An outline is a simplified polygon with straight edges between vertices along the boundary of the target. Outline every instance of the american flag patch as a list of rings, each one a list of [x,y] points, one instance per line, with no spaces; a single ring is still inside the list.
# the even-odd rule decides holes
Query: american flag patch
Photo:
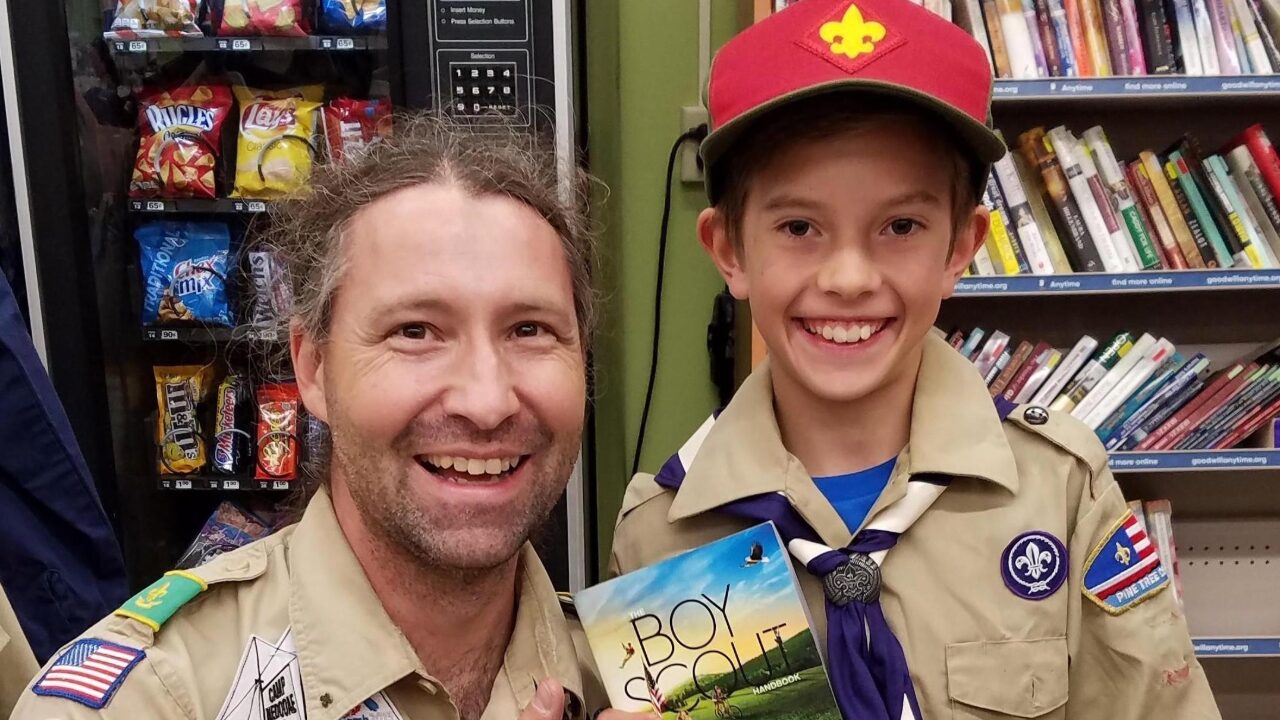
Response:
[[[95,639],[81,639],[65,650],[32,688],[35,694],[62,697],[76,701],[95,709],[101,709],[107,704],[125,677],[145,655],[145,651]]]

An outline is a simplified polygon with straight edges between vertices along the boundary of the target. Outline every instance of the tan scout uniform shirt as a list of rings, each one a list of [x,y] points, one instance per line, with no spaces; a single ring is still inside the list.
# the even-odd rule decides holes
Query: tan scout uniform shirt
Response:
[[[951,476],[952,484],[904,535],[884,561],[882,604],[888,621],[904,648],[923,712],[928,720],[950,718],[1195,719],[1219,717],[1207,680],[1193,653],[1184,619],[1171,593],[1165,590],[1118,616],[1109,614],[1080,593],[1083,569],[1093,547],[1110,534],[1128,508],[1107,465],[1107,454],[1089,429],[1064,414],[1051,413],[1046,425],[1030,425],[1019,408],[1002,425],[987,389],[970,363],[933,334],[927,338],[917,384],[909,442],[897,460],[893,476],[868,517],[903,496],[909,476],[925,473]],[[650,475],[638,475],[629,486],[617,524],[612,557],[613,572],[628,572],[745,528],[751,522],[713,511],[724,503],[759,493],[781,492],[830,547],[846,547],[853,535],[798,461],[783,447],[773,410],[768,365],[753,373],[713,426],[676,494],[659,487]],[[1004,586],[1000,556],[1012,539],[1032,529],[1051,532],[1069,548],[1069,577],[1058,591],[1038,601],[1024,600]],[[821,584],[801,567],[797,569],[815,627],[825,648],[825,609]]]
[[[0,589],[0,718],[8,717],[23,690],[37,672],[38,666],[15,614],[2,589]]]
[[[425,671],[411,646],[386,614],[341,531],[328,496],[322,491],[311,501],[301,522],[268,538],[218,558],[192,571],[209,583],[208,589],[184,606],[156,632],[136,620],[111,615],[84,634],[146,651],[146,657],[127,674],[114,697],[100,712],[68,699],[25,693],[15,713],[14,720],[47,720],[51,718],[90,718],[215,720],[232,687],[247,644],[254,635],[274,645],[291,626],[296,645],[307,720],[337,720],[368,698],[384,691],[404,720],[453,719],[459,715],[446,690]],[[512,636],[483,720],[512,720],[532,699],[535,681],[552,676],[581,698],[582,684],[573,643],[556,594],[534,550],[528,545],[522,550],[518,608]]]

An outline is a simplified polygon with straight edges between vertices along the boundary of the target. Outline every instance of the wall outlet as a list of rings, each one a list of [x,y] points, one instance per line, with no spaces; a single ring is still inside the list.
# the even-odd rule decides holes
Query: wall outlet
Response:
[[[681,149],[679,159],[681,180],[685,183],[702,183],[704,178],[703,169],[698,153],[700,143],[691,140],[684,143]],[[708,113],[706,108],[699,105],[685,106],[681,108],[681,123],[680,132],[684,133],[708,122]]]

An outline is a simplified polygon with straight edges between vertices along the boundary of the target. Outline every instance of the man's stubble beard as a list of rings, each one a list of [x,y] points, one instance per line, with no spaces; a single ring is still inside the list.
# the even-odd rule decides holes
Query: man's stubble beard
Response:
[[[340,475],[368,532],[397,554],[406,556],[430,572],[459,577],[481,575],[507,564],[549,516],[565,487],[578,457],[578,434],[557,437],[540,424],[525,429],[524,434],[535,433],[536,465],[530,465],[520,499],[501,513],[481,513],[453,508],[437,508],[435,513],[419,505],[419,496],[412,488],[414,468],[404,464],[411,438],[434,436],[458,425],[456,421],[440,420],[425,426],[417,420],[387,447],[365,439],[346,417],[337,403],[329,404],[332,445],[331,480]],[[472,433],[471,437],[493,437],[495,433]],[[455,429],[447,437],[460,437]],[[499,429],[504,438],[512,435]]]

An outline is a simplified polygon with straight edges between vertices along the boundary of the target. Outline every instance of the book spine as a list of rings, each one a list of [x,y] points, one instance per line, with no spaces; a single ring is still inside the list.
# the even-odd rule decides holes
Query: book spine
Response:
[[[1240,209],[1242,217],[1262,267],[1270,269],[1280,267],[1280,257],[1274,252],[1270,243],[1263,230],[1263,225],[1269,222],[1265,214],[1256,212],[1245,200],[1241,183],[1231,172],[1224,158],[1220,156],[1214,156],[1214,164],[1233,203],[1237,204]],[[1250,251],[1246,247],[1246,255]]]
[[[962,330],[956,329],[946,337],[948,344],[958,351],[963,345],[966,336]]]
[[[1060,396],[1050,405],[1051,409],[1070,413],[1116,363],[1131,351],[1134,346],[1132,335],[1126,332],[1118,334],[1091,359],[1067,385]]]
[[[1082,142],[1064,129],[1063,138],[1071,144],[1073,156],[1077,158],[1095,202],[1103,218],[1110,242],[1116,256],[1119,260],[1123,272],[1137,272],[1140,268],[1132,242],[1128,236],[1123,220],[1116,211],[1115,201],[1106,187],[1089,151]]]
[[[1059,396],[1062,390],[1084,365],[1099,345],[1094,338],[1086,335],[1081,338],[1063,360],[1058,367],[1045,383],[1030,400],[1032,404],[1046,406]]]
[[[1119,0],[1099,0],[1102,12],[1104,34],[1107,40],[1110,65],[1114,75],[1132,75],[1129,63],[1128,39],[1124,32],[1124,23]]]
[[[1230,166],[1232,176],[1240,187],[1247,203],[1253,206],[1254,214],[1259,217],[1259,223],[1263,232],[1271,246],[1273,256],[1280,256],[1280,210],[1252,160],[1247,148],[1243,147],[1235,147],[1228,155],[1227,159]]]
[[[1157,409],[1155,413],[1116,448],[1119,451],[1129,451],[1139,449],[1144,441],[1158,428],[1162,426],[1174,415],[1200,395],[1206,384],[1202,380],[1198,379],[1175,395]]]
[[[1232,9],[1240,26],[1242,39],[1247,53],[1252,74],[1271,74],[1273,69],[1268,58],[1257,26],[1249,9],[1247,0],[1227,0],[1233,4]]]
[[[1011,152],[1006,152],[1004,156],[993,165],[994,174],[1008,212],[1008,219],[1021,243],[1021,248],[1024,254],[1030,272],[1037,275],[1046,275],[1053,274],[1054,268],[1045,242],[1036,223],[1027,199],[1026,192],[1015,169]]]
[[[1096,69],[1093,63],[1086,40],[1085,25],[1082,6],[1088,0],[1063,0],[1070,40],[1073,47],[1077,69],[1079,77],[1091,77],[1097,74]]]
[[[1170,449],[1180,442],[1185,434],[1194,428],[1210,414],[1234,397],[1257,369],[1257,364],[1250,364],[1204,403],[1193,410],[1187,411],[1165,436],[1151,446],[1151,450],[1162,451]]]
[[[972,361],[975,359],[975,354],[979,352],[979,348],[982,341],[986,334],[982,328],[974,328],[970,333],[963,346],[961,347],[960,352],[963,356]]]
[[[1012,77],[1016,79],[1029,79],[1039,77],[1036,61],[1030,35],[1019,0],[996,0],[1002,32],[1008,55]]]
[[[1131,350],[1114,365],[1076,405],[1071,411],[1072,416],[1083,421],[1091,415],[1095,409],[1101,405],[1108,395],[1123,379],[1130,370],[1152,353],[1157,344],[1157,339],[1149,334],[1144,333],[1134,344]]]
[[[988,184],[991,188],[993,200],[1000,210],[1006,233],[1016,261],[1019,274],[1026,274],[1031,271],[1026,251],[1019,233],[1019,229],[1016,223],[1009,204],[994,172],[988,175]]]
[[[1171,269],[1188,269],[1188,264],[1182,254],[1175,235],[1162,209],[1149,178],[1145,165],[1136,160],[1129,168],[1131,178],[1135,189],[1151,222],[1150,226],[1155,235],[1166,261],[1166,265]]]
[[[1280,396],[1269,404],[1260,408],[1250,416],[1245,418],[1239,426],[1214,445],[1214,449],[1226,449],[1234,447],[1267,423],[1273,420],[1280,411]],[[1280,440],[1274,440],[1272,447],[1280,447]],[[1280,433],[1280,424],[1277,424],[1277,432]]]
[[[1232,75],[1241,74],[1241,68],[1235,48],[1234,34],[1226,4],[1229,0],[1207,0],[1208,9],[1215,42],[1215,49],[1218,57],[1220,70],[1223,74]]]
[[[1139,20],[1147,62],[1147,71],[1151,74],[1168,74],[1176,71],[1176,62],[1173,50],[1171,30],[1162,0],[1137,0],[1140,12]]]
[[[1170,503],[1166,500],[1146,502],[1146,514],[1153,532],[1151,539],[1155,542],[1162,566],[1166,574],[1170,579],[1171,591],[1180,608],[1183,604],[1182,586],[1176,558],[1176,547],[1173,534]]]
[[[992,276],[997,274],[989,251],[985,243],[979,247],[974,258],[974,274],[981,276]]]
[[[1022,13],[1026,23],[1039,78],[1052,76],[1045,47],[1042,38],[1034,0],[1021,0]]]
[[[1013,401],[1030,380],[1031,376],[1047,361],[1052,349],[1044,342],[1038,344],[1018,371],[1000,394],[1005,400]]]
[[[1067,275],[1073,271],[1065,253],[1063,246],[1044,201],[1044,193],[1039,173],[1032,173],[1020,151],[1012,155],[1016,173],[1022,184],[1034,220],[1043,240],[1051,261],[1053,272]]]
[[[1042,362],[1038,360],[1036,370],[1032,373],[1023,386],[1013,397],[1012,401],[1017,404],[1027,403],[1044,384],[1055,370],[1062,359],[1062,352],[1051,348]]]
[[[1159,411],[1162,407],[1171,402],[1193,384],[1200,380],[1209,367],[1209,361],[1201,354],[1197,354],[1176,373],[1173,378],[1126,418],[1118,426],[1106,439],[1105,445],[1108,451],[1117,449]]]
[[[1169,186],[1178,208],[1190,232],[1199,255],[1207,268],[1215,268],[1220,266],[1204,228],[1192,207],[1179,177],[1176,165],[1167,160],[1164,166]]]
[[[1230,368],[1218,374],[1204,386],[1202,390],[1194,396],[1177,411],[1171,414],[1157,426],[1150,429],[1137,445],[1135,449],[1143,451],[1152,449],[1180,424],[1190,414],[1196,412],[1215,395],[1244,370],[1244,365],[1238,363]]]
[[[986,54],[993,75],[998,74],[986,28],[979,0],[964,0],[963,11],[967,16],[967,24],[970,32]]]
[[[1238,136],[1232,143],[1246,145],[1273,196],[1280,197],[1280,159],[1268,137],[1261,125],[1256,124],[1249,127]]]
[[[1206,159],[1207,169],[1211,175],[1215,177],[1222,186],[1230,207],[1234,210],[1243,231],[1245,256],[1248,263],[1254,268],[1270,268],[1276,265],[1269,256],[1268,250],[1258,232],[1246,206],[1221,156],[1213,156]]]
[[[1172,190],[1165,178],[1165,172],[1155,154],[1149,151],[1142,151],[1140,158],[1146,171],[1145,176],[1153,188],[1161,208],[1171,227],[1179,248],[1188,266],[1194,269],[1204,269],[1205,264],[1186,220],[1182,214]]]
[[[1023,151],[1034,155],[1036,167],[1040,170],[1046,191],[1062,223],[1062,227],[1068,234],[1067,242],[1063,242],[1063,248],[1076,272],[1100,272],[1104,270],[1104,265],[1097,249],[1092,242],[1083,216],[1069,189],[1067,178],[1043,130],[1038,128],[1023,135],[1021,139],[1026,145]]]
[[[1057,50],[1061,65],[1061,77],[1073,77],[1079,74],[1076,57],[1067,17],[1064,0],[1047,0],[1054,38],[1057,44]]]
[[[1034,4],[1034,8],[1036,23],[1036,32],[1043,53],[1049,76],[1054,77],[1063,77],[1063,68],[1059,46],[1054,35],[1053,25],[1048,0],[1024,0]]]
[[[1132,191],[1103,129],[1099,125],[1085,131],[1084,138],[1095,159],[1099,174],[1109,190],[1108,198],[1115,213],[1122,219],[1129,246],[1136,252],[1136,260],[1141,269],[1152,269],[1160,267],[1160,258],[1134,200]]]
[[[1232,267],[1234,260],[1219,230],[1219,226],[1201,194],[1190,169],[1180,151],[1175,150],[1169,154],[1166,168],[1169,175],[1171,184],[1177,184],[1186,198],[1191,212],[1188,218],[1189,226],[1192,218],[1196,219],[1202,234],[1206,237],[1209,254],[1205,257],[1206,267]],[[1202,255],[1205,247],[1201,247]]]
[[[990,221],[989,230],[997,253],[997,257],[1006,275],[1015,275],[1021,272],[1025,272],[1015,250],[1008,228],[1005,212],[998,200],[998,189],[995,185],[994,174],[988,177],[987,187],[983,200],[990,213]]]
[[[1176,46],[1182,62],[1182,69],[1184,75],[1204,75],[1204,68],[1201,61],[1195,27],[1189,0],[1171,0],[1174,12],[1174,18],[1176,25]]]
[[[1062,127],[1058,127],[1048,133],[1048,139],[1067,178],[1067,183],[1085,221],[1089,236],[1107,272],[1124,272],[1124,267],[1112,244],[1108,227],[1087,180],[1071,142]]]
[[[1220,70],[1210,17],[1205,0],[1190,0],[1191,10],[1196,32],[1196,39],[1204,69],[1204,75],[1220,75]]]
[[[988,387],[1003,370],[1011,360],[1011,355],[1009,351],[1005,350],[998,358],[996,362],[992,365],[983,378]]]
[[[1034,346],[1028,341],[1021,341],[1013,353],[1010,361],[988,388],[993,398],[1001,394],[1031,355]]]
[[[1082,13],[1083,26],[1085,37],[1085,46],[1094,70],[1094,75],[1100,77],[1106,77],[1114,74],[1110,61],[1102,10],[1099,0],[1079,0]]]
[[[1174,347],[1166,339],[1161,339],[1120,378],[1095,406],[1092,410],[1081,417],[1082,421],[1092,429],[1097,430],[1110,415],[1114,412],[1145,383],[1153,376],[1159,366],[1165,362],[1174,352]]]
[[[1152,375],[1127,396],[1119,406],[1111,412],[1095,430],[1097,437],[1105,443],[1124,421],[1130,417],[1173,379],[1176,374],[1185,364],[1185,358],[1177,351],[1155,367]]]
[[[1005,333],[995,330],[991,335],[974,361],[981,375],[985,378],[996,364],[1002,354],[1006,352],[1010,337]]]
[[[1259,0],[1244,0],[1249,9],[1260,37],[1271,71],[1274,72],[1280,69],[1280,48],[1278,48],[1274,34],[1265,19]]]
[[[1202,160],[1203,156],[1194,137],[1188,134],[1184,136],[1177,146],[1181,156],[1178,165],[1180,172],[1189,173],[1193,184],[1197,189],[1211,218],[1223,241],[1224,248],[1215,247],[1215,252],[1222,267],[1231,267],[1244,261],[1242,238],[1238,236],[1230,218],[1230,208],[1221,192],[1221,185],[1214,179]]]
[[[1184,433],[1181,438],[1172,444],[1169,449],[1178,450],[1186,450],[1199,449],[1205,439],[1215,435],[1218,430],[1238,417],[1270,388],[1269,377],[1274,369],[1270,366],[1263,366],[1256,369],[1245,381],[1232,396],[1227,398],[1220,404]]]
[[[981,12],[987,32],[997,76],[1001,78],[1010,78],[1014,77],[1002,28],[1000,16],[995,0],[980,0]]]
[[[1138,19],[1136,0],[1119,0],[1123,26],[1123,31],[1128,51],[1127,66],[1130,75],[1139,76],[1146,75],[1147,69],[1145,53],[1142,42]]]

